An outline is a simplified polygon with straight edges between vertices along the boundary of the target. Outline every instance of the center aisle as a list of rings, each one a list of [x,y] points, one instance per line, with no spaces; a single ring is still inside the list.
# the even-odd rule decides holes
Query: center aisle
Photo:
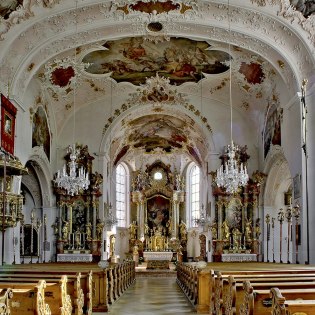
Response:
[[[129,288],[124,293],[109,309],[109,314],[116,315],[165,315],[169,314],[176,315],[180,315],[184,314],[191,315],[196,314],[192,306],[176,283],[176,277],[142,277],[137,277],[135,283]]]

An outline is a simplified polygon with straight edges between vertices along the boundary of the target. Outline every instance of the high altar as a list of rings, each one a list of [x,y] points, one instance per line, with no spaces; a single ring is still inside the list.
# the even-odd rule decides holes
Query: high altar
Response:
[[[180,210],[184,202],[184,184],[183,179],[176,172],[171,172],[170,166],[166,165],[162,161],[158,161],[147,167],[144,172],[137,172],[134,176],[132,187],[132,200],[136,207],[136,212],[132,221],[129,227],[130,240],[129,242],[130,252],[133,252],[135,247],[139,251],[139,255],[149,260],[165,260],[165,256],[170,261],[174,252],[178,252],[181,248],[183,252],[186,250],[187,230],[184,228],[180,229],[180,215]]]
[[[255,171],[245,187],[240,187],[239,191],[235,194],[229,194],[222,188],[217,186],[215,181],[216,177],[216,172],[211,173],[213,179],[212,186],[215,199],[215,217],[211,225],[211,233],[213,253],[213,261],[240,261],[258,261],[261,230],[261,223],[258,214],[258,200],[260,191],[260,187],[264,180],[266,175],[260,172]],[[249,157],[246,152],[246,146],[238,149],[236,157],[238,161],[246,164]],[[228,157],[225,153],[220,158],[224,164]]]

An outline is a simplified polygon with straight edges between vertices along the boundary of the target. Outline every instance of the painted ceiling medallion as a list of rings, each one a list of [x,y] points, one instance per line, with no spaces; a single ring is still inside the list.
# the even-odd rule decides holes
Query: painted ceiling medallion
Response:
[[[168,41],[162,42],[157,45],[147,41],[142,37],[134,37],[132,38],[126,38],[115,41],[108,41],[103,45],[105,49],[101,50],[97,50],[89,53],[82,59],[83,62],[92,64],[86,70],[88,73],[101,75],[110,74],[111,77],[118,82],[129,82],[135,85],[144,84],[147,77],[152,77],[158,74],[169,79],[171,84],[178,85],[187,82],[197,82],[203,78],[203,73],[208,74],[219,74],[227,71],[229,67],[225,64],[229,59],[229,54],[223,51],[215,50],[210,50],[211,46],[205,41],[197,41],[185,38],[172,38]]]
[[[45,71],[44,75],[45,79],[45,85],[54,92],[58,94],[67,94],[72,91],[74,84],[78,84],[77,80],[81,75],[82,71],[90,64],[81,63],[73,58],[68,57],[64,59],[56,59],[51,63],[45,65]]]
[[[130,14],[132,12],[140,12],[150,14],[156,13],[157,14],[168,13],[174,11],[178,12],[183,15],[188,10],[193,10],[192,1],[181,1],[183,2],[169,0],[153,1],[144,0],[142,1],[132,1],[132,3],[125,1],[117,1],[116,10],[122,11],[126,14]]]
[[[239,71],[242,75],[243,74],[246,80],[249,84],[260,84],[264,81],[265,77],[262,67],[259,63],[256,63],[252,62],[248,64],[249,63],[242,62]]]

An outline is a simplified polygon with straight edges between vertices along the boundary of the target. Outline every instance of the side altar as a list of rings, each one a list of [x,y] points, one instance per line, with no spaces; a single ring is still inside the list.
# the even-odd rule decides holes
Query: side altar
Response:
[[[240,262],[249,261],[255,261],[259,260],[260,246],[261,224],[259,216],[258,205],[259,196],[260,192],[260,188],[265,179],[266,175],[258,171],[254,171],[246,186],[240,188],[235,194],[230,194],[223,188],[216,185],[216,173],[211,171],[212,179],[212,191],[215,198],[215,217],[210,226],[211,231],[212,245],[213,261],[217,262],[224,261],[236,261]],[[236,156],[237,163],[246,165],[249,156],[246,152],[247,146],[242,147],[237,147]],[[227,151],[220,157],[224,166],[228,158]]]
[[[103,235],[104,222],[100,221],[99,204],[99,198],[101,195],[100,186],[103,182],[102,175],[92,171],[92,161],[95,159],[88,153],[88,146],[76,145],[76,149],[78,153],[76,161],[78,168],[83,167],[87,172],[90,183],[88,188],[72,195],[54,183],[54,192],[56,196],[57,205],[59,212],[55,222],[53,225],[56,242],[57,261],[82,262],[87,262],[92,261],[97,262],[100,260]],[[66,167],[69,167],[70,151],[64,157],[67,162],[63,172],[66,172]]]

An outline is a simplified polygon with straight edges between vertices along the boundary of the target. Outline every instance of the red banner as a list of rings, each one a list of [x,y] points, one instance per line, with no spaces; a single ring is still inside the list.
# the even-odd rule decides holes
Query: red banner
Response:
[[[15,106],[3,95],[1,93],[1,145],[4,150],[13,155],[14,155],[14,149],[15,129],[15,122],[17,110]]]

